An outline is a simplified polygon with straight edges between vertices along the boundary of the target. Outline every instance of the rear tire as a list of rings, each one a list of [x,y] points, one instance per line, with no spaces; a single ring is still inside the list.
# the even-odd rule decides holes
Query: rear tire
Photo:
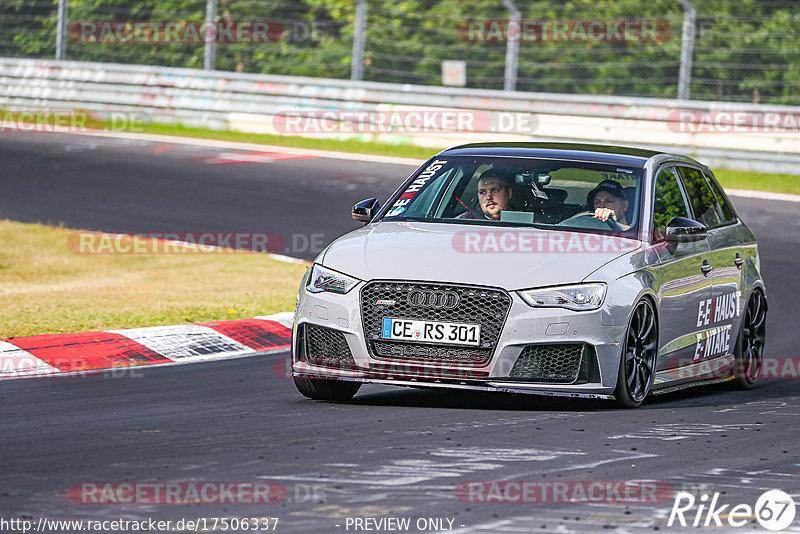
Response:
[[[620,362],[616,388],[614,394],[618,404],[626,408],[636,408],[640,406],[649,392],[653,382],[658,342],[658,331],[655,313],[653,306],[649,300],[643,299],[637,303],[631,316],[625,335],[624,341],[620,355]]]
[[[310,378],[302,378],[294,377],[294,383],[299,393],[308,398],[315,400],[338,401],[344,401],[352,399],[361,387],[361,383],[348,381]]]
[[[767,301],[759,290],[755,290],[748,301],[734,351],[734,364],[732,385],[735,389],[746,390],[752,389],[761,374],[763,363],[763,354],[765,343]]]

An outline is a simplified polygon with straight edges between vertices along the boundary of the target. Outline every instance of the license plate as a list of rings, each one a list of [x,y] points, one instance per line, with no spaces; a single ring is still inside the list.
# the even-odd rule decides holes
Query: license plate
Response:
[[[437,342],[449,344],[468,345],[476,346],[480,344],[480,324],[451,323],[432,321],[399,319],[395,318],[383,318],[382,338],[415,341]]]

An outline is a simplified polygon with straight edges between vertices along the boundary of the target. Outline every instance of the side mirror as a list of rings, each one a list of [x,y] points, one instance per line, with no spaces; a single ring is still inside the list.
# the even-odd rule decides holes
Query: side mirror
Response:
[[[690,219],[679,217],[674,217],[666,227],[666,238],[668,243],[673,244],[693,242],[704,240],[707,236],[707,227],[701,223]]]
[[[355,204],[352,209],[352,218],[365,224],[369,223],[380,208],[380,204],[377,198],[370,198],[361,201]]]

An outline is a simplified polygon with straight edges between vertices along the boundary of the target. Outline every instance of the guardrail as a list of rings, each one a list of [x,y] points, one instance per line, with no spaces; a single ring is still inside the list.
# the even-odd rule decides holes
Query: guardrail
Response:
[[[240,73],[119,64],[0,58],[0,107],[9,110],[52,110],[79,109],[104,114],[123,111],[142,111],[158,122],[176,122],[188,125],[269,133],[283,133],[275,127],[275,117],[281,114],[328,110],[370,112],[397,112],[451,110],[484,114],[468,131],[443,127],[432,133],[404,131],[305,132],[309,135],[410,143],[434,147],[479,140],[549,140],[614,143],[648,147],[693,155],[711,166],[800,174],[800,125],[792,128],[786,117],[800,118],[800,107],[642,98],[494,91]],[[781,127],[762,130],[736,124],[736,113],[752,116],[771,114],[782,119]],[[498,128],[505,118],[527,117],[525,128]]]

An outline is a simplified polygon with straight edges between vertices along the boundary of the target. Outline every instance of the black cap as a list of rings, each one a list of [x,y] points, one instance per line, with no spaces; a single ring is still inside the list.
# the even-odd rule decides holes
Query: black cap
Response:
[[[597,192],[601,191],[605,191],[620,199],[626,200],[624,189],[619,183],[613,180],[607,179],[600,183],[587,194],[587,205],[591,207],[594,203],[594,197]]]

